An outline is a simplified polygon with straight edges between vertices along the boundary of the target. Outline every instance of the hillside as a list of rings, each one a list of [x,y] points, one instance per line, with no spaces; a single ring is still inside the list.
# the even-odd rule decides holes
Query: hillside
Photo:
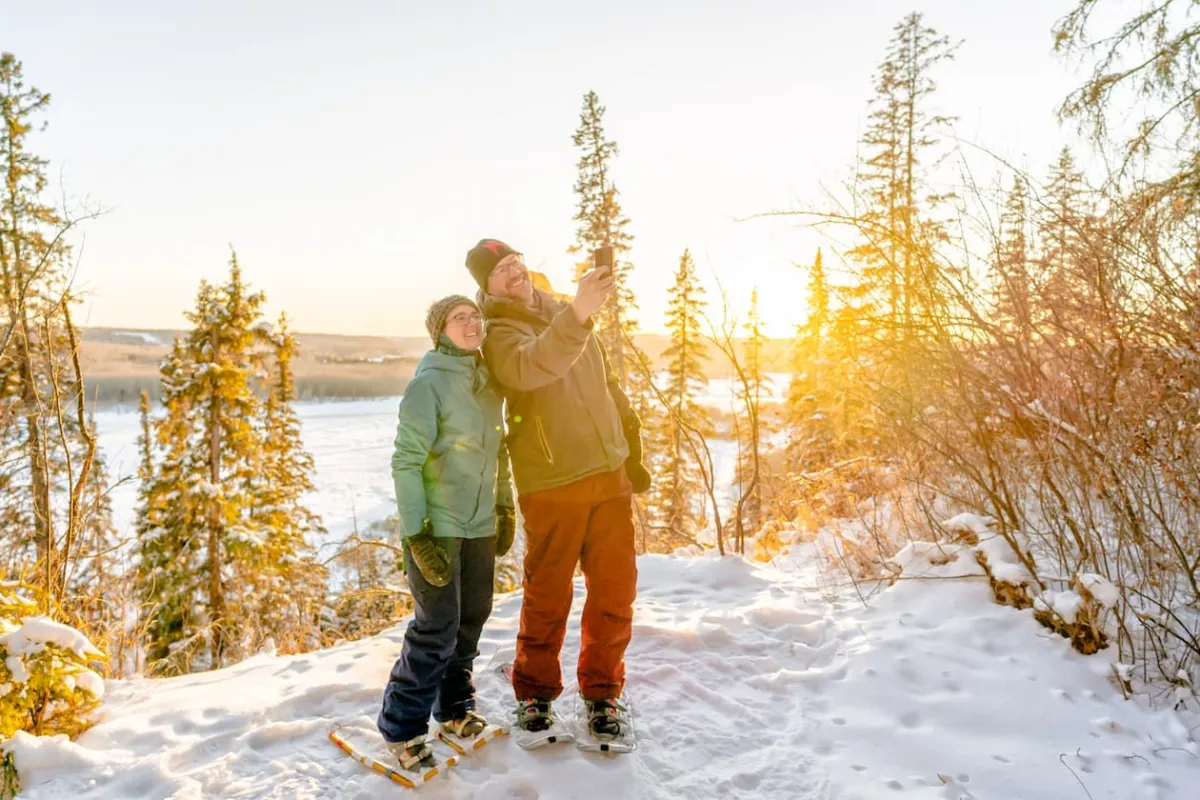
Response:
[[[299,333],[300,355],[295,361],[298,398],[303,400],[364,398],[401,395],[422,354],[430,347],[426,337],[394,337]],[[81,365],[89,387],[89,394],[100,406],[136,404],[139,392],[145,390],[155,395],[158,378],[158,368],[174,337],[184,332],[177,330],[87,328],[81,334]],[[765,349],[764,365],[768,372],[788,372],[788,350],[791,340],[771,340]],[[635,339],[656,364],[661,364],[663,352],[668,345],[667,337],[647,333]],[[710,377],[722,377],[728,372],[722,359],[713,357],[708,364]]]
[[[299,333],[300,356],[293,362],[296,375],[298,397],[302,400],[390,396],[401,394],[421,356],[428,348],[428,339],[423,337],[378,337]],[[90,328],[83,331],[80,344],[81,365],[90,390],[99,405],[128,405],[136,403],[139,391],[146,390],[155,393],[158,380],[158,368],[174,337],[184,332],[176,330],[147,330]]]

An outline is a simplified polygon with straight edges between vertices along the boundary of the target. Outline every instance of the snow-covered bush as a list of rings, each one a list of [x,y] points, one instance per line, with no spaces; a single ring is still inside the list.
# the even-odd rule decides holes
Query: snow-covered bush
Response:
[[[783,520],[767,519],[756,534],[751,537],[747,547],[747,554],[753,561],[768,562],[794,544],[802,540],[802,535],[798,525],[789,523]]]
[[[1108,627],[1111,615],[1120,601],[1120,593],[1110,582],[1101,576],[1092,574],[1081,574],[1076,576],[1071,589],[1059,592],[1046,592],[1039,596],[1034,603],[1034,616],[1042,625],[1068,639],[1076,650],[1084,654],[1093,654],[1109,645]]]
[[[1033,564],[1033,559],[1016,536],[1004,537],[997,531],[993,518],[964,513],[943,522],[942,526],[951,538],[973,548],[975,559],[986,575],[997,603],[1019,609],[1030,608],[1033,604],[1032,594],[1038,590],[1037,580],[1027,565]]]
[[[37,606],[19,594],[17,584],[3,583],[0,587],[0,750],[6,750],[0,796],[10,796],[15,788],[15,766],[4,745],[18,730],[37,735],[65,734],[74,737],[91,725],[91,715],[103,696],[104,684],[100,676],[88,667],[88,661],[104,657],[81,632],[43,616],[37,616]]]

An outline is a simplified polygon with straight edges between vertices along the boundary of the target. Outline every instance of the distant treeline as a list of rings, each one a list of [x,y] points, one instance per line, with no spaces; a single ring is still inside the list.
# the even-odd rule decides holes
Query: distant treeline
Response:
[[[298,378],[296,382],[297,401],[307,401],[364,399],[400,396],[404,391],[411,377],[398,375],[382,376],[375,377],[332,377]],[[126,407],[132,409],[137,407],[141,391],[146,391],[156,405],[161,392],[158,378],[145,376],[107,376],[90,379],[88,385],[89,403],[98,408]]]

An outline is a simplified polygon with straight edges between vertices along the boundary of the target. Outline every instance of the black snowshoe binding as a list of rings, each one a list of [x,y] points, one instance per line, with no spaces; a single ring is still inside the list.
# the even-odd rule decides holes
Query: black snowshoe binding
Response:
[[[617,698],[609,698],[601,700],[585,700],[589,730],[594,737],[599,740],[608,740],[618,738],[626,732],[627,721],[625,716],[626,710]]]
[[[535,733],[545,731],[551,727],[553,720],[551,713],[551,701],[534,698],[526,698],[519,702],[517,712],[517,724],[522,730]]]

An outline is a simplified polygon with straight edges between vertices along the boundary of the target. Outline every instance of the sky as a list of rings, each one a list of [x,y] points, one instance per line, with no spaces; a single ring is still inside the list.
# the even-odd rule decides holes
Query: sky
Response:
[[[635,239],[630,255],[642,329],[661,332],[669,288],[683,249],[690,248],[713,301],[723,286],[735,314],[744,314],[749,292],[757,286],[769,334],[786,335],[805,315],[806,265],[824,239],[797,218],[753,218],[767,211],[821,207],[851,173],[878,64],[896,22],[915,9],[940,32],[963,42],[956,59],[938,72],[937,110],[957,116],[953,135],[977,155],[987,149],[1041,174],[1071,133],[1056,122],[1056,107],[1081,76],[1051,50],[1051,27],[1075,0],[1012,0],[1003,4],[966,1],[812,0],[541,2],[310,2],[0,1],[0,47],[23,61],[27,81],[52,95],[47,127],[30,137],[31,148],[51,161],[52,182],[71,198],[105,208],[75,239],[83,325],[177,329],[202,279],[222,280],[232,246],[250,283],[267,293],[269,315],[286,311],[296,331],[421,336],[426,306],[443,295],[475,289],[463,265],[465,252],[482,237],[504,238],[561,291],[572,292],[576,153],[571,140],[585,91],[595,90],[606,107],[605,132],[620,145],[613,173]]]

